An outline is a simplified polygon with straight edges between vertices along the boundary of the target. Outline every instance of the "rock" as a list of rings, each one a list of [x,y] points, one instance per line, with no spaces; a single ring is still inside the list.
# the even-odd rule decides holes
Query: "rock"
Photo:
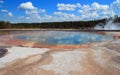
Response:
[[[117,63],[120,64],[120,56],[117,56],[112,59]]]
[[[8,51],[7,49],[0,49],[0,58],[4,56]]]

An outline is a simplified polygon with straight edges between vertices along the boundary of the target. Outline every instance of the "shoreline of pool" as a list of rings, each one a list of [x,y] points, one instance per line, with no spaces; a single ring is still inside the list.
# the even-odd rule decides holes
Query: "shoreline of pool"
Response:
[[[120,30],[100,30],[88,29],[54,29],[50,28],[48,29],[0,29],[0,31],[30,31],[28,30],[33,31],[45,31],[43,30],[48,31],[84,31],[88,32],[101,31],[113,32],[117,32],[115,31],[120,32]]]

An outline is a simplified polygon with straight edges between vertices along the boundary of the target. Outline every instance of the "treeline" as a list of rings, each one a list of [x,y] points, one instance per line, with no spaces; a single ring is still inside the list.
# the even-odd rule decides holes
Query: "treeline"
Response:
[[[54,22],[40,23],[20,23],[12,24],[12,28],[55,28],[68,29],[79,29],[92,28],[97,24],[101,22],[105,22],[105,19],[97,21],[83,21],[69,22]]]
[[[5,29],[8,28],[6,29],[11,28],[53,28],[58,29],[56,28],[63,29],[90,29],[94,28],[97,24],[101,23],[105,24],[108,19],[102,19],[100,20],[85,21],[76,21],[72,22],[74,21],[68,22],[53,22],[39,23],[12,23],[1,21],[0,22],[0,27],[1,29]],[[119,22],[120,24],[120,17],[118,17],[114,19],[114,22]]]

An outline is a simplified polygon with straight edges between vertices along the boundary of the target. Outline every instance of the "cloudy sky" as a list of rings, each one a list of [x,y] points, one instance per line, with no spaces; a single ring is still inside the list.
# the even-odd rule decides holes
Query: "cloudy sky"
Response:
[[[15,23],[16,22],[47,22],[64,21],[70,21],[87,20],[93,20],[105,18],[116,15],[120,15],[120,0],[0,0],[0,21],[7,21]]]

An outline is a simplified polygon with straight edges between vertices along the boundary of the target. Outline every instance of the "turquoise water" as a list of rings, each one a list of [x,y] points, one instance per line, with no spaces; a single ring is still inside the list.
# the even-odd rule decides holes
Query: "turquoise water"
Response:
[[[33,32],[29,32],[19,35],[15,36],[14,39],[19,39],[23,40],[34,41],[41,44],[54,45],[75,45],[88,43],[97,42],[108,40],[113,38],[112,37],[103,35],[96,34],[84,32],[75,32],[61,31],[35,31]]]

